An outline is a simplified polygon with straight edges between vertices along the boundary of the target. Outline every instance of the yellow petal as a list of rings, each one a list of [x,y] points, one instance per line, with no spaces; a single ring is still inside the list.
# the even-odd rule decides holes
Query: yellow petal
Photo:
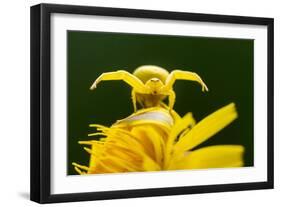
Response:
[[[76,162],[72,162],[72,164],[74,167],[74,168],[76,171],[77,172],[81,175],[83,174],[87,174],[86,173],[89,169],[89,167],[75,163]]]
[[[106,156],[105,156],[104,160],[111,164],[111,166],[115,167],[117,169],[124,169],[124,171],[132,171],[130,172],[140,171],[141,169],[134,163],[127,160],[125,160],[117,156],[108,155]],[[118,170],[117,171],[118,173]]]
[[[146,171],[157,171],[161,170],[160,166],[154,161],[148,157],[145,157],[143,163],[143,170]]]
[[[234,103],[232,103],[222,108],[211,114],[205,118],[197,124],[185,135],[175,144],[174,149],[174,153],[177,154],[181,154],[192,149],[193,148],[205,141],[225,127],[238,117]]]
[[[191,152],[187,152],[186,155],[182,155],[182,159],[174,160],[169,167],[170,170],[183,169],[197,169],[218,168],[235,167],[239,167],[243,166],[243,159],[244,147],[239,145],[218,145],[216,146],[205,147]]]
[[[131,132],[132,134],[142,146],[142,151],[148,156],[152,158],[154,157],[154,151],[152,143],[149,138],[149,137],[146,132],[147,131],[142,129],[144,128],[140,126],[136,127],[134,127]],[[130,147],[129,145],[128,147]]]
[[[190,127],[192,127],[195,125],[195,121],[192,115],[192,113],[188,113],[182,118],[178,118],[169,135],[165,150],[165,165],[166,167],[169,161],[173,144],[179,134],[184,130],[190,130],[189,126]]]
[[[164,153],[164,140],[162,136],[161,135],[161,130],[155,127],[144,125],[146,126],[141,126],[135,127],[132,131],[132,132],[144,146],[144,149],[148,150],[148,154],[150,154],[150,157],[156,161],[159,165],[163,165],[162,164]]]
[[[122,143],[130,148],[134,148],[134,150],[139,151],[144,151],[142,144],[134,137],[132,133],[130,133],[127,131],[122,129],[116,128],[111,128],[111,130],[106,134],[108,134],[107,141],[110,141],[118,143]]]
[[[89,166],[89,171],[87,172],[92,171],[96,168],[96,164],[98,159],[96,158],[102,153],[103,149],[103,146],[100,145],[95,143],[96,142],[92,143],[91,151],[90,155]]]

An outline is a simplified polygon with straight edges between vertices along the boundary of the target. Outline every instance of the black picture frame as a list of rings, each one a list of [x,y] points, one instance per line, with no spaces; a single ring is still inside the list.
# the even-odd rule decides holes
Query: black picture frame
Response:
[[[143,10],[112,8],[81,6],[46,4],[40,4],[31,7],[31,109],[31,150],[30,155],[31,159],[30,190],[30,199],[35,202],[44,203],[62,202],[96,200],[156,196],[202,193],[264,189],[269,189],[273,188],[273,183],[274,172],[273,168],[274,162],[273,153],[273,122],[274,118],[273,105],[274,86],[273,69],[274,20],[269,18],[221,15],[186,13],[161,11]],[[175,187],[129,190],[97,192],[82,192],[71,194],[51,194],[50,191],[50,171],[51,167],[50,152],[51,148],[50,137],[51,121],[50,106],[51,95],[50,80],[51,82],[50,63],[51,54],[50,45],[50,36],[51,28],[50,15],[53,13],[59,13],[124,17],[190,21],[199,22],[222,23],[244,24],[251,25],[262,25],[267,26],[267,39],[268,43],[267,54],[267,70],[268,80],[267,91],[268,95],[267,100],[268,107],[267,128],[267,153],[268,157],[267,162],[267,181],[263,182],[255,182],[232,184],[211,185],[197,186]]]

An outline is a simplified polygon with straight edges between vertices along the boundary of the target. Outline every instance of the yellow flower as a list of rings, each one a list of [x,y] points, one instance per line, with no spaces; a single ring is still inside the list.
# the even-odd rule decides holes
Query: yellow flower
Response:
[[[75,170],[80,174],[113,173],[170,170],[198,169],[211,168],[238,167],[243,166],[243,154],[244,150],[243,146],[237,145],[216,145],[193,150],[197,146],[207,140],[225,127],[238,117],[234,102],[221,108],[208,116],[196,124],[192,114],[188,113],[181,118],[174,110],[170,111],[161,107],[155,107],[143,109],[122,120],[118,121],[110,127],[93,124],[89,126],[96,128],[99,131],[88,136],[104,136],[98,140],[81,141],[80,144],[90,145],[90,148],[84,148],[90,155],[90,161],[89,166],[83,166],[73,162]]]

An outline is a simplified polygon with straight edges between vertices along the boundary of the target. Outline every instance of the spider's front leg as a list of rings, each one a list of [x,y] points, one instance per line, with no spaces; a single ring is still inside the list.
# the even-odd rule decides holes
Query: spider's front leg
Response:
[[[98,83],[102,81],[118,80],[122,80],[128,84],[134,89],[138,92],[140,92],[139,91],[144,93],[148,91],[147,90],[145,86],[142,82],[142,81],[137,78],[137,77],[126,71],[122,70],[117,70],[119,71],[111,72],[107,72],[100,75],[91,86],[90,89],[93,90],[96,88]]]
[[[200,76],[193,72],[187,71],[177,70],[175,70],[171,72],[167,78],[165,84],[165,90],[171,90],[176,80],[186,80],[195,81],[199,83],[202,87],[202,91],[208,91],[208,87],[206,85],[200,77]]]

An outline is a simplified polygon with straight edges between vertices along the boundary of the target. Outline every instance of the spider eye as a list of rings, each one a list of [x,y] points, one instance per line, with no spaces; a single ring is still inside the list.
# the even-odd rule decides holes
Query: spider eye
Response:
[[[154,82],[158,82],[160,80],[157,78],[152,78],[151,81]]]

